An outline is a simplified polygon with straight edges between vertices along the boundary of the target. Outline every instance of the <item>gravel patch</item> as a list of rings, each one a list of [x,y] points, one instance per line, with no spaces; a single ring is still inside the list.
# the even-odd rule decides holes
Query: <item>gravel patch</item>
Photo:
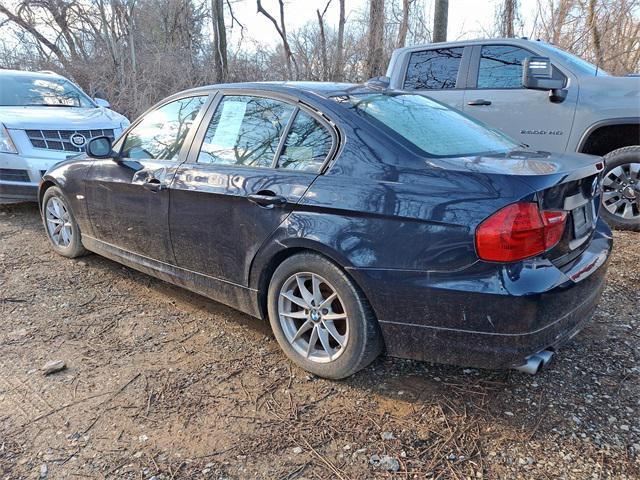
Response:
[[[559,352],[551,366],[536,377],[515,372],[466,369],[383,357],[354,377],[338,382],[319,379],[289,364],[265,323],[95,255],[72,261],[55,255],[48,246],[36,205],[0,206],[0,386],[0,478],[71,478],[75,475],[97,478],[165,479],[178,478],[465,478],[524,478],[583,479],[640,477],[640,288],[640,233],[616,232],[614,252],[603,299],[590,325]],[[51,374],[43,375],[43,366],[59,360]]]

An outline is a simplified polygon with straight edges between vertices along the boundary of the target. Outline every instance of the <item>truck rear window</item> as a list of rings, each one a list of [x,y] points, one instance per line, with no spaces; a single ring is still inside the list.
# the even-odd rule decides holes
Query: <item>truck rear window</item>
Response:
[[[444,105],[421,95],[405,94],[376,94],[358,94],[349,96],[346,102],[357,114],[370,120],[376,125],[400,137],[419,149],[427,156],[447,157],[466,156],[493,153],[505,153],[516,148],[518,144],[503,134]]]

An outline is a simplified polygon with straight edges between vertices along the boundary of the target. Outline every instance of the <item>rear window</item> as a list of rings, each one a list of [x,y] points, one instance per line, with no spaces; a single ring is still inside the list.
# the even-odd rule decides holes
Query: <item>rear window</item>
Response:
[[[464,47],[457,47],[453,48],[437,49],[415,52],[411,54],[407,70],[406,78],[404,84],[404,89],[425,90],[434,90],[453,89],[456,85],[456,81],[462,57],[464,51]]]
[[[372,120],[374,124],[392,132],[419,149],[428,156],[449,157],[494,153],[505,153],[517,147],[517,143],[503,134],[435,101],[420,95],[404,94],[397,95],[381,94],[362,94],[349,96],[346,101],[357,114]]]

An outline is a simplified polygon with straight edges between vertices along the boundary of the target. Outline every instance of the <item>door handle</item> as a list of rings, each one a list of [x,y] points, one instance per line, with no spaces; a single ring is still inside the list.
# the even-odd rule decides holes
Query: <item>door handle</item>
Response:
[[[166,185],[159,181],[158,179],[153,178],[143,183],[142,186],[147,189],[151,191],[156,193],[162,190],[166,189]]]
[[[468,105],[473,106],[488,106],[492,104],[492,102],[488,100],[480,99],[476,99],[478,100],[473,100],[468,102]]]
[[[256,194],[249,194],[247,197],[248,200],[260,206],[274,206],[281,205],[285,204],[287,200],[284,196],[276,195],[272,193],[266,194],[258,193]]]

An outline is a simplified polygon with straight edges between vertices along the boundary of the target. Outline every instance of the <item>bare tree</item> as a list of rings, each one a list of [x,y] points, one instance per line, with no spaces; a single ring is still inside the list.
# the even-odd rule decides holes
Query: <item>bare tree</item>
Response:
[[[384,0],[370,0],[369,5],[369,21],[368,44],[367,67],[367,75],[369,78],[382,75],[383,67],[382,63],[383,55],[384,29]]]
[[[289,79],[291,79],[293,74],[291,67],[292,63],[295,70],[295,79],[298,79],[298,67],[295,59],[292,54],[289,42],[287,38],[284,8],[284,4],[283,0],[279,0],[280,23],[277,22],[274,17],[265,10],[262,5],[261,0],[257,0],[257,8],[258,12],[264,15],[268,19],[269,19],[274,26],[277,32],[281,38],[284,51]]]
[[[405,46],[409,25],[410,0],[402,0],[402,17],[399,29],[397,44],[397,49]]]
[[[509,38],[513,38],[515,35],[515,23],[518,16],[518,4],[517,0],[503,0],[503,1],[498,10],[496,17],[496,22],[498,26],[500,36]]]
[[[211,9],[213,29],[213,49],[215,76],[217,82],[226,82],[228,75],[228,65],[227,44],[225,23],[224,14],[224,0],[211,0]]]
[[[332,0],[329,0],[326,5],[322,13],[321,13],[319,9],[316,10],[318,20],[319,28],[321,49],[322,71],[321,79],[324,81],[329,79],[330,73],[330,69],[328,64],[327,49],[327,41],[325,32],[324,21],[324,17],[330,4]]]
[[[637,71],[640,67],[640,19],[638,15],[640,0],[538,0],[538,15],[540,23],[534,35],[586,59],[612,74],[624,74]]]
[[[596,58],[597,65],[601,66],[604,62],[603,54],[602,49],[598,24],[596,13],[596,0],[589,0],[588,7],[588,25],[591,36],[595,58]]]
[[[433,35],[433,42],[445,42],[447,39],[448,17],[448,0],[435,0],[434,20]]]
[[[66,69],[71,70],[71,62],[60,47],[55,42],[50,40],[36,28],[36,27],[28,18],[29,12],[26,5],[22,5],[22,8],[16,9],[16,13],[14,13],[0,3],[0,13],[4,14],[10,22],[13,22],[25,31],[32,35],[41,46],[47,49],[50,53],[55,55],[60,62]]]
[[[569,14],[576,4],[575,0],[559,0],[556,6],[554,0],[547,0],[546,5],[540,0],[538,0],[538,15],[541,19],[542,25],[541,30],[537,34],[555,45],[559,45],[562,33],[562,28],[568,24]]]
[[[336,46],[336,58],[333,79],[335,81],[344,79],[344,75],[343,71],[344,65],[344,36],[346,19],[345,10],[345,0],[339,0],[339,15],[338,32]]]
[[[313,20],[295,30],[285,29],[285,0],[279,0],[280,12],[272,17],[257,0],[259,12],[272,22],[282,40],[275,48],[255,41],[247,49],[242,26],[231,8],[238,0],[0,0],[0,68],[56,71],[72,78],[91,94],[101,92],[119,112],[134,117],[168,94],[194,86],[223,81],[273,80],[301,78],[312,80],[334,79],[358,82],[382,74],[392,51],[398,46],[431,41],[431,26],[440,24],[437,40],[446,40],[446,27],[431,17],[430,0],[370,0],[365,10],[354,10],[347,20],[345,0],[322,0]],[[624,74],[640,70],[640,0],[538,0],[536,27],[532,34],[599,65],[603,69],[613,74]],[[500,0],[493,35],[517,33],[522,27],[517,0]],[[327,22],[327,11],[339,7],[339,21],[335,27]],[[240,41],[231,49],[229,31],[239,25]],[[437,18],[446,12],[446,2],[439,2]],[[514,7],[513,14],[501,15],[509,3]],[[504,30],[499,26],[506,19]]]

